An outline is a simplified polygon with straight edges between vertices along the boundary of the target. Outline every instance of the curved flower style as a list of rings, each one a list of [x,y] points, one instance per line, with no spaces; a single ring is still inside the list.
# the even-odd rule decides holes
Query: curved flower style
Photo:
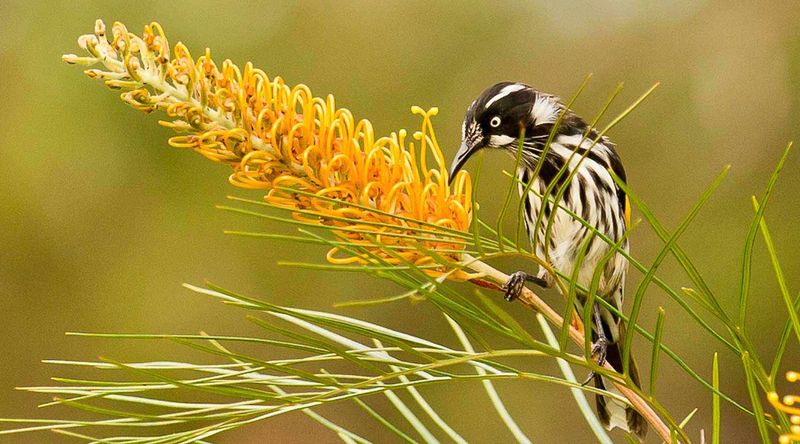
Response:
[[[208,49],[196,61],[181,42],[171,50],[160,24],[151,22],[140,37],[129,32],[121,22],[113,23],[110,42],[103,21],[97,20],[94,33],[79,38],[79,44],[89,56],[64,55],[63,59],[71,64],[102,65],[102,69],[89,69],[84,72],[91,78],[104,80],[108,87],[127,90],[120,98],[140,112],[164,111],[172,120],[159,122],[183,134],[169,139],[170,146],[191,149],[214,161],[229,164],[233,169],[229,182],[243,188],[267,189],[266,202],[295,211],[293,216],[312,223],[336,226],[340,235],[358,245],[417,245],[389,255],[383,247],[369,250],[372,255],[331,249],[327,259],[334,263],[371,263],[377,257],[388,263],[408,262],[419,265],[432,261],[423,250],[437,250],[454,259],[464,247],[463,238],[452,234],[468,230],[471,218],[471,182],[467,173],[459,173],[451,191],[442,154],[430,118],[438,113],[436,108],[425,111],[415,106],[411,111],[422,116],[421,130],[412,134],[418,145],[408,141],[405,130],[377,139],[369,120],[356,120],[348,109],[336,108],[333,97],[315,98],[306,85],[289,86],[279,77],[271,78],[248,62],[242,70],[227,59],[218,67]],[[434,167],[427,166],[431,156]]]
[[[794,406],[800,401],[800,396],[794,395],[785,395],[782,400],[777,393],[772,392],[767,395],[769,401],[775,409],[782,411],[790,415],[791,427],[791,432],[780,436],[779,441],[782,444],[787,444],[796,442],[800,442],[800,408]],[[800,373],[793,371],[786,372],[787,381],[792,382],[796,382],[800,381]]]

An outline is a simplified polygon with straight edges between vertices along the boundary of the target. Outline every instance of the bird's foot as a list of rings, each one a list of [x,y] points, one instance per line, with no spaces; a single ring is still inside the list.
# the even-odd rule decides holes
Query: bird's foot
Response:
[[[607,358],[607,352],[609,344],[608,339],[604,337],[600,337],[593,345],[591,350],[592,356],[598,366],[602,367],[605,365]],[[596,376],[596,372],[592,371],[585,380],[582,384],[582,386],[588,383]]]
[[[524,287],[525,282],[531,282],[543,288],[547,288],[549,285],[545,280],[537,276],[529,274],[523,271],[518,271],[510,275],[510,276],[507,282],[503,285],[502,289],[505,293],[505,300],[511,302],[518,298]]]
[[[609,342],[605,337],[601,337],[593,344],[592,349],[592,357],[595,358],[597,365],[601,367],[605,365],[606,361]]]

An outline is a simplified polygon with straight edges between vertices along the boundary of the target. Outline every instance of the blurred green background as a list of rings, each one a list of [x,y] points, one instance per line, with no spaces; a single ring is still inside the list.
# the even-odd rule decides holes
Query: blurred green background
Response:
[[[277,260],[322,261],[323,249],[226,236],[222,229],[276,228],[215,209],[230,194],[257,196],[228,186],[226,168],[165,144],[171,132],[155,124],[159,116],[146,116],[123,105],[115,94],[59,60],[62,53],[77,53],[76,37],[92,31],[95,18],[123,21],[136,33],[152,19],[162,23],[172,43],[182,40],[197,55],[208,45],[219,60],[252,61],[269,74],[308,84],[317,95],[335,93],[337,104],[372,120],[378,133],[419,125],[409,106],[438,106],[437,133],[448,158],[456,149],[464,109],[483,88],[499,80],[518,80],[563,97],[571,95],[588,72],[595,76],[574,109],[587,118],[593,116],[620,80],[626,87],[610,111],[618,113],[656,81],[662,84],[655,94],[611,134],[626,165],[630,183],[668,227],[674,227],[724,165],[732,164],[731,174],[681,241],[719,296],[735,311],[741,254],[751,215],[750,194],[760,193],[786,142],[797,137],[800,118],[800,5],[796,2],[546,2],[155,2],[38,2],[4,1],[0,3],[0,123],[0,227],[0,417],[61,416],[64,410],[37,410],[36,405],[49,400],[13,390],[16,386],[48,384],[48,377],[68,371],[39,362],[46,358],[175,359],[190,354],[174,346],[65,337],[64,331],[259,334],[240,312],[181,289],[181,282],[201,283],[205,280],[281,304],[329,310],[335,301],[383,297],[401,290],[367,277],[278,267]],[[517,419],[536,442],[584,442],[593,438],[564,388],[532,383],[521,385],[497,384]],[[699,330],[664,293],[652,288],[646,297],[642,321],[651,328],[658,305],[667,309],[665,341],[705,376],[710,377],[711,352],[720,350],[723,388],[745,404],[748,398],[737,359]],[[792,292],[799,290],[800,154],[791,156],[767,214]],[[446,390],[433,387],[425,392],[458,430],[478,441],[509,441],[478,384],[462,384]],[[771,359],[776,338],[786,316],[764,249],[757,246],[750,328],[765,359]],[[707,393],[664,357],[659,387],[660,399],[678,418],[699,407],[690,429],[695,437],[710,423],[711,400]],[[345,313],[449,343],[454,341],[431,305],[399,303],[370,309],[343,309]],[[336,437],[296,414],[217,437],[219,442],[332,442]],[[494,215],[506,182],[499,171],[511,162],[496,152],[488,156],[479,198],[487,215]],[[725,406],[723,442],[754,442],[757,438],[753,422]],[[633,234],[633,253],[648,264],[661,246],[645,224]],[[659,274],[676,287],[690,284],[672,261]],[[360,413],[348,420],[380,441],[379,428]],[[47,433],[14,437],[11,442],[64,441]],[[506,306],[533,329],[530,317],[518,306]],[[346,418],[353,406],[341,405],[332,414]],[[650,352],[639,342],[642,362]],[[559,295],[547,295],[558,306]]]

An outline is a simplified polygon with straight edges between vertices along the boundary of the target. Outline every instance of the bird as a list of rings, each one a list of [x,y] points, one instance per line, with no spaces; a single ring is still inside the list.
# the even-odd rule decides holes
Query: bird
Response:
[[[630,202],[625,192],[615,181],[612,172],[625,183],[626,174],[615,145],[608,137],[600,134],[570,109],[557,97],[520,82],[500,82],[484,90],[469,106],[463,120],[461,144],[450,166],[449,176],[451,181],[477,151],[486,149],[505,151],[518,160],[516,175],[520,196],[524,203],[523,221],[536,255],[567,276],[576,276],[577,284],[589,289],[596,269],[602,266],[597,295],[618,309],[622,308],[624,287],[628,264],[620,250],[629,252],[629,243],[626,232],[630,224]],[[592,308],[592,353],[601,367],[607,361],[618,373],[623,371],[623,354],[619,340],[624,336],[624,326],[618,315],[596,302]],[[597,416],[608,430],[619,427],[643,440],[647,431],[646,421],[635,409],[611,397],[596,395]],[[554,287],[555,279],[545,267],[540,266],[537,274],[520,271],[513,273],[503,287],[506,299],[511,301],[518,297],[527,281],[544,288]],[[593,372],[587,380],[593,380],[596,387],[614,393],[618,390],[605,378]],[[582,314],[586,293],[578,291],[575,300],[577,313]],[[639,387],[638,371],[632,357],[628,371],[633,382]],[[553,190],[565,189],[558,202],[553,201],[560,193],[552,191],[549,199],[543,200],[546,189],[555,181]],[[618,246],[618,251],[612,251],[615,245],[599,238],[576,215]],[[546,230],[547,220],[553,217],[551,230]],[[582,262],[578,257],[584,251]]]

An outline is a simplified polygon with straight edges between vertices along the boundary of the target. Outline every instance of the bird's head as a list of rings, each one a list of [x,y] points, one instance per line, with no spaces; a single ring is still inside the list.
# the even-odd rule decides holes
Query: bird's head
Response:
[[[557,98],[549,95],[541,94],[526,84],[511,82],[500,82],[483,91],[467,110],[462,126],[462,143],[450,167],[450,179],[452,180],[474,153],[484,148],[499,148],[516,149],[523,128],[527,138],[535,137],[534,128],[547,123],[553,124],[561,109]]]

